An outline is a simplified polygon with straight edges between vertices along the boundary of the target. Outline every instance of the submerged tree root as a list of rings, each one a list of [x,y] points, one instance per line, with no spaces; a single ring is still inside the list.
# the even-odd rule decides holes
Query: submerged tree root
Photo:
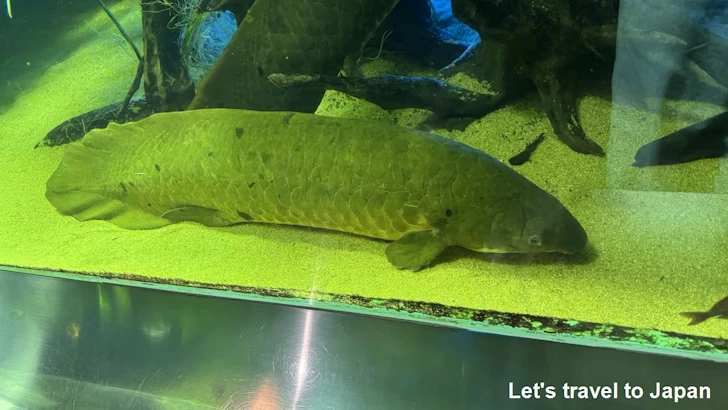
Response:
[[[502,99],[500,94],[493,95],[474,92],[440,80],[422,77],[409,77],[394,75],[384,75],[366,78],[352,78],[316,75],[289,75],[277,73],[268,76],[269,80],[281,88],[296,87],[307,87],[331,89],[364,99],[377,105],[384,109],[389,110],[405,108],[417,108],[426,109],[443,118],[458,117],[480,117],[496,109]]]
[[[194,97],[194,85],[182,61],[178,43],[180,28],[170,28],[170,23],[174,22],[177,17],[175,10],[166,6],[158,0],[141,0],[145,53],[143,57],[118,21],[102,1],[97,1],[130,45],[140,61],[133,84],[122,102],[96,109],[65,121],[50,131],[36,147],[63,145],[82,138],[88,132],[97,128],[104,128],[111,122],[123,123],[142,119],[156,112],[170,111],[183,109]],[[139,87],[143,77],[144,83],[145,99],[132,101],[133,96]]]
[[[154,113],[153,107],[149,106],[145,100],[132,100],[128,105],[122,116],[119,115],[124,102],[115,103],[80,115],[67,120],[57,126],[48,133],[43,140],[36,145],[35,148],[44,147],[52,147],[67,144],[80,139],[87,133],[94,129],[103,128],[107,127],[110,122],[116,122],[121,124],[140,120]]]

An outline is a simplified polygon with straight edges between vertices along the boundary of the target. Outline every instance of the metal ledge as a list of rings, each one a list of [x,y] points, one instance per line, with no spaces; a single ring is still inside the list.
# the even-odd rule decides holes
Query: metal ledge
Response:
[[[718,362],[728,363],[728,340],[647,329],[632,328],[605,323],[597,323],[530,315],[498,312],[454,307],[422,302],[373,299],[311,291],[306,293],[283,289],[261,289],[249,287],[222,287],[205,283],[177,281],[173,284],[153,282],[153,278],[117,273],[112,277],[97,273],[58,272],[0,265],[0,269],[51,277],[146,288],[188,294],[254,301],[365,315],[432,325],[451,327],[485,333],[594,347],[608,348]]]
[[[102,408],[353,409],[467,409],[475,408],[512,409],[665,409],[674,399],[649,399],[657,381],[668,386],[709,386],[711,399],[682,399],[675,409],[725,409],[728,405],[728,367],[720,363],[530,339],[315,309],[149,289],[160,285],[129,286],[13,272],[0,270],[0,408]],[[645,397],[634,399],[567,400],[562,397],[563,383],[612,386],[616,381],[622,394],[624,382],[644,387]],[[521,387],[540,382],[555,386],[555,399],[509,399],[509,382],[519,396]]]

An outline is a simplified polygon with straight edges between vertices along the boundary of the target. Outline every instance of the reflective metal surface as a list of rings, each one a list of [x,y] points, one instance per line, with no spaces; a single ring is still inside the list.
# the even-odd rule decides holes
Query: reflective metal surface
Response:
[[[198,408],[247,409],[649,409],[681,408],[698,410],[728,408],[728,365],[708,362],[499,336],[369,317],[247,301],[214,298],[0,271],[0,409],[188,409]],[[565,383],[596,386],[628,383],[645,387],[643,399],[566,400],[560,396]],[[647,397],[658,381],[664,385],[705,385],[711,388],[711,399],[674,401]],[[509,399],[509,381],[517,394],[522,386],[542,382],[555,386],[559,393],[555,399]]]

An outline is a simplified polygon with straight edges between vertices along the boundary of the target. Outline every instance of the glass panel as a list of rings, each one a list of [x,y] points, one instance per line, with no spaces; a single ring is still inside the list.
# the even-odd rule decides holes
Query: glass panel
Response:
[[[246,301],[204,297],[129,287],[0,271],[0,406],[5,409],[344,409],[437,409],[482,408],[481,404],[499,408],[532,409],[537,402],[541,409],[581,409],[587,400],[592,409],[660,409],[675,402],[674,398],[649,399],[658,386],[695,386],[696,398],[678,397],[677,403],[693,410],[716,409],[727,400],[725,365],[711,362],[478,333],[444,327],[424,326],[400,321]],[[585,384],[613,390],[617,380],[617,398],[579,400],[577,390]],[[540,399],[526,399],[523,388],[541,382],[545,384],[538,394]],[[642,398],[625,397],[625,383],[644,389]],[[559,396],[548,399],[546,384]]]
[[[160,0],[89,2],[6,0],[0,19],[0,265],[189,287],[189,291],[230,290],[249,298],[341,310],[585,344],[598,340],[613,346],[725,361],[728,308],[728,181],[727,172],[728,14],[724,0],[599,0]]]

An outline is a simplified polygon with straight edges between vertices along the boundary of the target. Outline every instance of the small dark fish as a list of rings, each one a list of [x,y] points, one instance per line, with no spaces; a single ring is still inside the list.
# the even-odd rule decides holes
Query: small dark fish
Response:
[[[689,126],[647,144],[639,148],[635,156],[635,161],[632,165],[636,167],[643,167],[657,165],[667,165],[693,161],[701,159],[722,157],[728,154],[728,111],[712,117],[703,121]]]
[[[535,150],[538,146],[544,139],[544,133],[541,133],[535,140],[528,144],[524,151],[520,153],[509,159],[509,163],[512,165],[521,165],[528,161]]]
[[[695,325],[703,322],[708,319],[712,317],[718,317],[724,319],[728,319],[728,297],[726,297],[721,300],[713,305],[707,312],[680,312],[681,315],[691,319],[690,323],[687,325]]]

